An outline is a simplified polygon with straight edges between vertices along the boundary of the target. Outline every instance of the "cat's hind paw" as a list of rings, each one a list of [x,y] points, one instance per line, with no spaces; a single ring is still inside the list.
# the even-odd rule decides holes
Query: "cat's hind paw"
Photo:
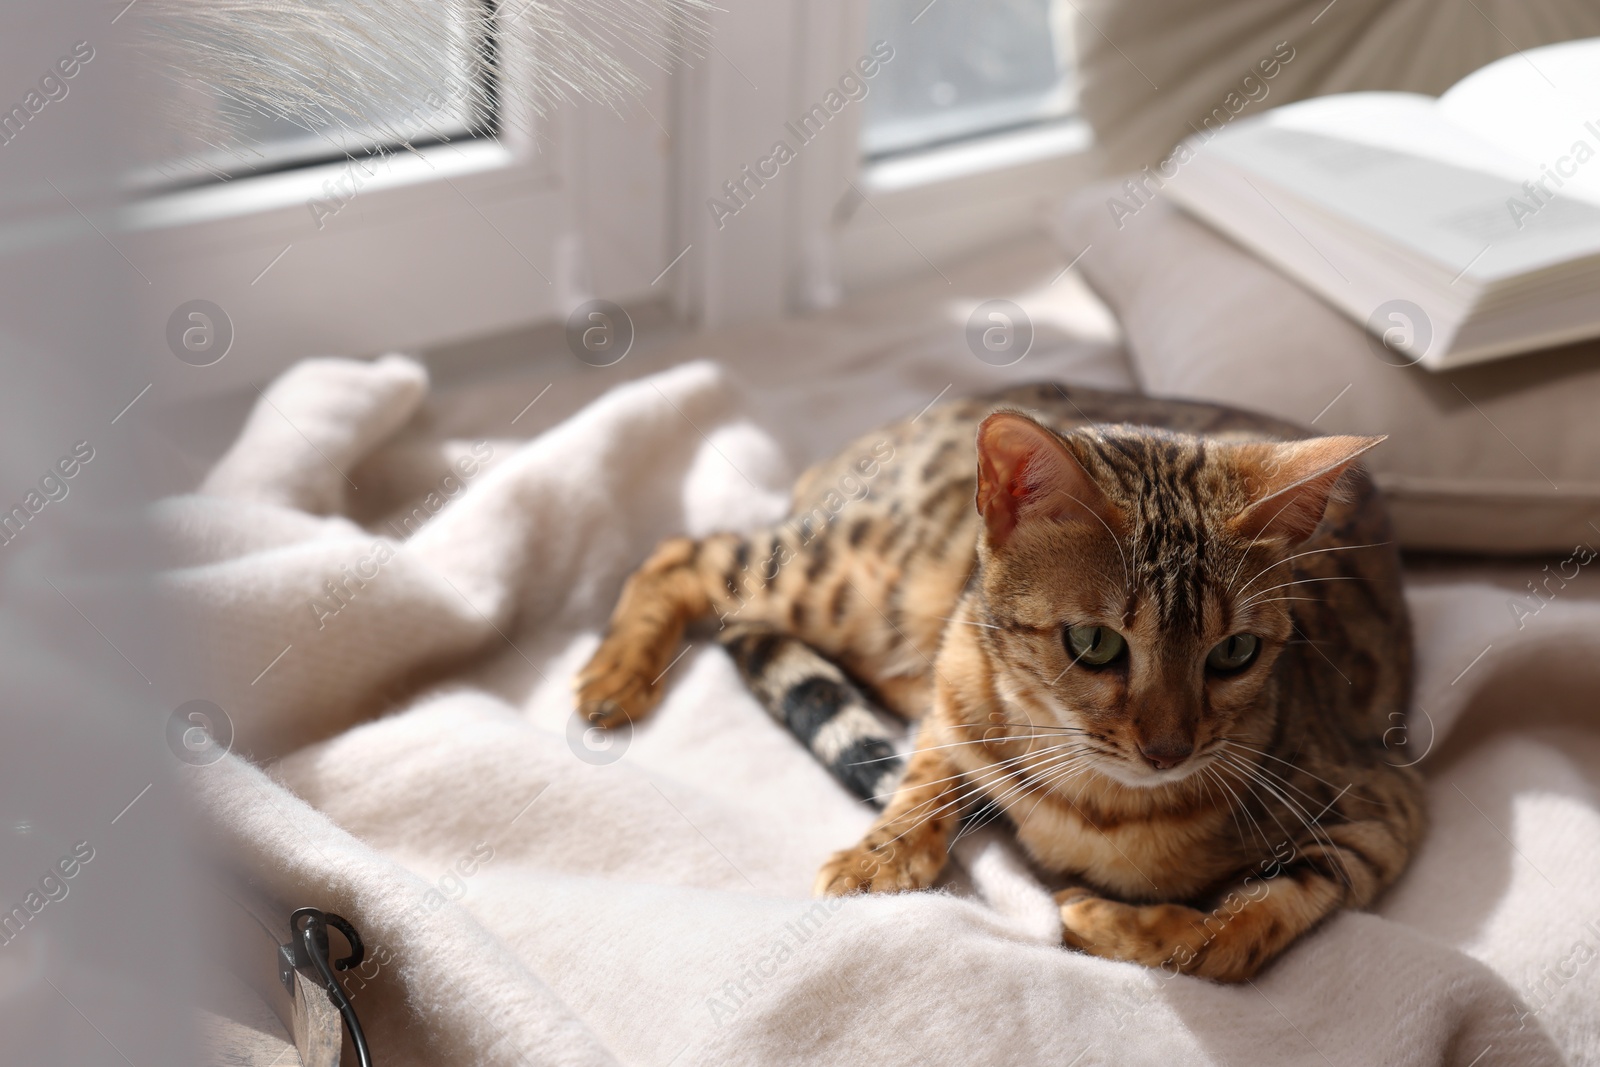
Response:
[[[594,726],[613,728],[641,718],[655,707],[662,695],[661,679],[667,665],[657,664],[651,650],[621,639],[615,634],[607,636],[585,666],[579,671],[573,682],[578,714]]]

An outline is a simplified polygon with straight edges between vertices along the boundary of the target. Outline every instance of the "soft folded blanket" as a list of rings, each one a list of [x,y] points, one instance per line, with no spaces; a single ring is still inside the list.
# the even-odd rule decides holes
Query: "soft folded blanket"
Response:
[[[1049,898],[998,832],[971,842],[945,890],[815,903],[807,893],[820,859],[855,839],[871,819],[747,694],[721,650],[697,643],[670,670],[670,693],[654,718],[628,733],[598,738],[573,721],[569,690],[626,573],[659,538],[773,519],[802,463],[876,422],[918,410],[948,382],[956,392],[1000,386],[998,371],[966,356],[922,352],[894,367],[868,359],[821,368],[778,354],[685,363],[635,381],[575,364],[450,402],[429,401],[427,375],[409,359],[306,361],[266,390],[234,445],[194,494],[163,501],[156,514],[173,552],[161,584],[205,640],[214,698],[237,728],[233,754],[187,772],[200,809],[224,846],[276,898],[343,913],[364,933],[373,961],[348,983],[379,1064],[963,1064],[1389,1063],[1506,1064],[1600,1063],[1600,719],[1600,605],[1571,584],[1521,627],[1489,574],[1416,574],[1410,592],[1421,647],[1416,721],[1394,737],[1397,759],[1426,751],[1434,825],[1421,856],[1376,914],[1339,914],[1252,984],[1231,989],[1063,951]],[[1105,381],[1108,372],[1037,354],[1006,375]],[[1543,574],[1525,564],[1509,570],[1514,586]]]

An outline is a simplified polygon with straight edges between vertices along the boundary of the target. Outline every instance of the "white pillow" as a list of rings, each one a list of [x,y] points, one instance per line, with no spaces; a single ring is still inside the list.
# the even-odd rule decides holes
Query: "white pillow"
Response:
[[[1122,321],[1132,362],[1144,390],[1152,394],[1219,401],[1288,419],[1330,434],[1389,434],[1389,439],[1364,458],[1390,502],[1399,540],[1404,547],[1501,553],[1570,551],[1578,543],[1600,545],[1600,341],[1442,373],[1401,366],[1361,329],[1294,281],[1159,198],[1116,222],[1106,203],[1119,187],[1108,184],[1075,194],[1057,215],[1057,236],[1068,259],[1083,254],[1078,268]]]

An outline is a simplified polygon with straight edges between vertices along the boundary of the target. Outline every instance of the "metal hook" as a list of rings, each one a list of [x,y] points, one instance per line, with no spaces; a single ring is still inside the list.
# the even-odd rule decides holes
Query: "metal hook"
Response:
[[[290,925],[292,931],[299,935],[298,921],[303,917],[321,920],[338,930],[345,938],[351,950],[351,954],[335,962],[334,969],[343,971],[359,966],[365,957],[364,945],[357,930],[348,921],[334,913],[324,913],[314,908],[302,908],[291,914]],[[328,955],[329,947],[325,929],[317,935],[318,947],[324,957]]]
[[[292,913],[290,919],[291,941],[279,947],[280,973],[286,986],[293,990],[292,971],[314,970],[317,980],[341,1014],[362,1067],[371,1067],[372,1063],[363,1032],[353,1006],[339,985],[329,965],[329,943],[327,928],[330,924],[340,931],[350,945],[351,953],[333,965],[342,971],[358,965],[364,957],[364,945],[354,926],[342,917],[306,906]]]

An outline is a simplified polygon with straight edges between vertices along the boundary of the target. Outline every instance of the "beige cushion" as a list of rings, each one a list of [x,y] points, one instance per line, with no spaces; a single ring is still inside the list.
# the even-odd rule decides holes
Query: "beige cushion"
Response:
[[[1246,116],[1295,100],[1332,93],[1376,89],[1438,94],[1479,67],[1523,48],[1600,35],[1600,4],[1587,0],[1321,0],[1076,0],[1080,107],[1109,166],[1121,170],[1152,163],[1218,111]],[[1286,64],[1271,61],[1293,54]]]
[[[1068,259],[1086,251],[1077,266],[1121,320],[1141,387],[1152,394],[1216,400],[1276,415],[1331,433],[1388,434],[1390,439],[1367,455],[1368,464],[1391,501],[1399,539],[1405,547],[1495,552],[1570,551],[1579,541],[1600,545],[1600,341],[1438,374],[1381,360],[1366,332],[1303,287],[1159,198],[1117,227],[1106,204],[1115,186],[1088,189],[1070,199],[1057,218],[1058,238]]]

